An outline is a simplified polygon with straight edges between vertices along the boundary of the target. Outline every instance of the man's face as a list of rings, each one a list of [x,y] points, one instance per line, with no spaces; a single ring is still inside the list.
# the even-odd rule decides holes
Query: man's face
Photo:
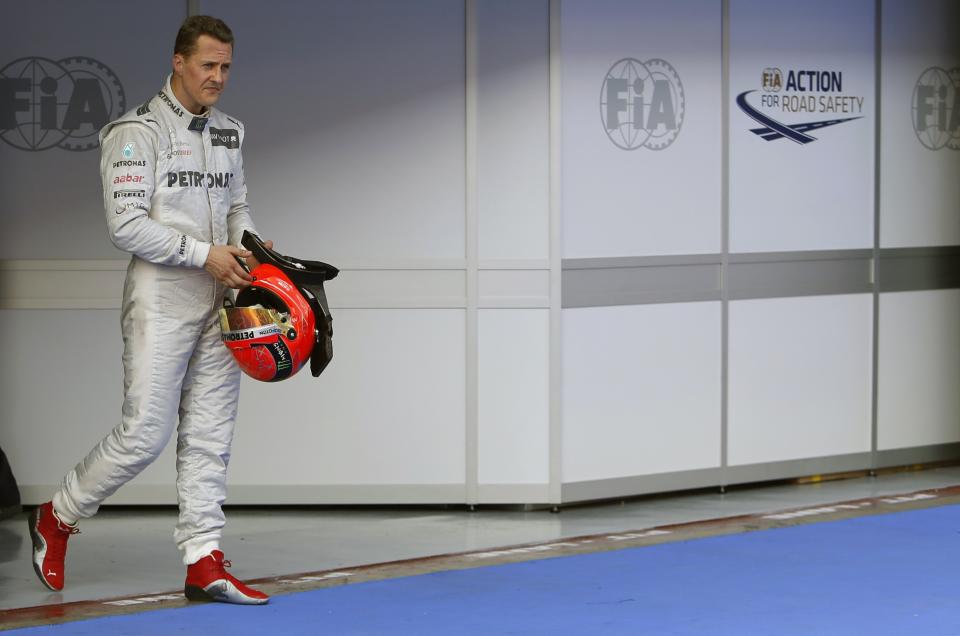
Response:
[[[178,54],[174,55],[173,68],[183,93],[181,101],[186,108],[195,114],[199,114],[217,102],[228,80],[232,57],[232,46],[207,35],[199,35],[196,49],[188,58]]]

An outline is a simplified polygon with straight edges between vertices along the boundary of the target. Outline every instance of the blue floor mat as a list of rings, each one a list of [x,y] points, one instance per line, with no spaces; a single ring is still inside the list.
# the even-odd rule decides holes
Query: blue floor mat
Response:
[[[960,634],[960,505],[933,508],[627,549],[371,582],[274,597],[268,606],[245,607],[211,604],[16,630],[10,634],[98,635],[245,634],[422,635],[676,635],[937,635]]]

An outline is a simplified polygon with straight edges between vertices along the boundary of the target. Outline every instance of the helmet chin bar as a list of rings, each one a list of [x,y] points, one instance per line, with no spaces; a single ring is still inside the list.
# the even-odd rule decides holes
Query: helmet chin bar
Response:
[[[257,235],[245,230],[241,240],[242,246],[251,252],[260,264],[272,264],[287,275],[308,302],[314,314],[315,320],[314,346],[310,356],[311,373],[315,377],[319,376],[332,359],[333,353],[332,339],[333,333],[332,318],[323,283],[336,277],[339,273],[338,269],[323,262],[298,259],[280,254],[266,247]]]

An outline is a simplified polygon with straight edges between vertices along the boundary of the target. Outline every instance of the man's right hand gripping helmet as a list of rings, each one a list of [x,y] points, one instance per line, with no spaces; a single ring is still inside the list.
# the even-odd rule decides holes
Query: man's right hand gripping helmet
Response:
[[[250,272],[254,283],[238,292],[234,305],[227,305],[219,311],[223,341],[246,374],[258,380],[270,382],[283,380],[292,376],[309,360],[313,377],[319,376],[332,359],[332,319],[322,283],[335,277],[340,271],[325,263],[295,259],[279,254],[267,248],[255,234],[245,231],[241,241],[243,247],[251,251],[260,264]]]

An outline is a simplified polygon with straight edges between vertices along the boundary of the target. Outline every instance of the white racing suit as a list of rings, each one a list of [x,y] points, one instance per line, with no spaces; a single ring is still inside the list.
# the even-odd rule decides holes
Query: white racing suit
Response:
[[[240,148],[245,133],[241,123],[212,108],[204,117],[194,117],[174,98],[169,77],[163,90],[142,106],[104,127],[101,133],[101,171],[108,229],[113,245],[132,254],[123,291],[122,312],[124,395],[121,423],[66,476],[52,503],[65,518],[90,518],[102,502],[159,456],[176,427],[179,518],[174,537],[187,565],[218,549],[224,518],[221,507],[226,495],[226,474],[238,401],[240,369],[221,340],[217,313],[227,289],[203,269],[211,245],[238,244],[245,229],[256,232],[249,214]]]

